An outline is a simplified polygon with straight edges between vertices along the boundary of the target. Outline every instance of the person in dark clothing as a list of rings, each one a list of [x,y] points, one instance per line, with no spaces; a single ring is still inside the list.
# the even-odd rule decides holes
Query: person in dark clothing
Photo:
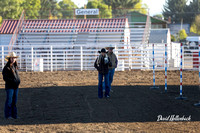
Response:
[[[108,67],[111,66],[112,66],[112,65],[109,58],[106,53],[106,51],[103,47],[99,53],[101,54],[97,57],[97,58],[94,64],[94,66],[98,71],[98,81],[99,79],[98,88],[98,96],[99,98],[103,98],[103,77],[105,81],[105,97],[108,97],[106,98],[110,97],[109,83],[108,79],[109,81],[108,76]]]
[[[10,119],[12,118],[16,119],[18,118],[17,113],[17,109],[16,105],[18,96],[18,89],[20,82],[20,78],[18,72],[18,66],[16,61],[17,56],[18,57],[14,52],[12,52],[6,57],[7,63],[4,67],[2,72],[3,78],[3,79],[5,82],[5,88],[7,96],[6,99],[4,111],[5,117],[6,119]]]
[[[110,59],[110,60],[112,64],[111,68],[110,66],[109,69],[109,73],[108,71],[109,75],[108,73],[109,81],[109,89],[112,93],[111,89],[111,85],[113,81],[113,77],[115,72],[116,67],[117,69],[118,61],[117,57],[113,52],[114,47],[106,47],[107,51],[108,49],[108,54],[107,54]]]

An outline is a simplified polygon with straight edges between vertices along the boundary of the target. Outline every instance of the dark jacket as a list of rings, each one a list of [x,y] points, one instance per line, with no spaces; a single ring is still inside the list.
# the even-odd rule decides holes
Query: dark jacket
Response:
[[[118,62],[118,60],[115,54],[112,52],[110,54],[110,52],[107,54],[110,59],[110,60],[112,64],[111,68],[109,65],[109,69],[117,68]]]
[[[20,82],[20,78],[18,72],[18,71],[14,65],[13,65],[12,69],[9,65],[10,64],[6,64],[5,67],[4,67],[2,72],[4,81],[5,81],[5,89],[17,89],[19,86]]]
[[[108,56],[104,56],[104,58],[101,54],[98,58],[97,56],[96,62],[95,60],[94,66],[98,71],[100,74],[107,74],[108,72],[108,67],[113,65],[112,64],[110,61],[109,57]],[[105,62],[105,58],[109,59],[107,60],[109,61]]]

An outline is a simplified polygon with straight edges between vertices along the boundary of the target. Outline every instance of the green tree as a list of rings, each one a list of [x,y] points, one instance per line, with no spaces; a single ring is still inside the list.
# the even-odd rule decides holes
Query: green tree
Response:
[[[26,13],[26,18],[29,19],[37,19],[39,15],[39,11],[41,7],[40,0],[24,0],[22,4],[22,6]]]
[[[59,15],[58,8],[59,8],[57,2],[57,0],[40,0],[41,6],[39,13],[41,19],[47,19],[52,16],[56,16]]]
[[[185,29],[183,29],[179,31],[179,39],[182,40],[186,39],[187,35]]]
[[[59,10],[62,15],[62,18],[66,19],[73,18],[74,13],[74,9],[78,8],[76,4],[73,4],[75,3],[70,0],[63,0],[61,1],[60,1],[58,5],[59,5],[60,9]]]
[[[88,9],[91,8],[99,8],[100,10],[100,17],[103,18],[112,18],[112,11],[111,7],[107,5],[101,0],[93,0],[95,1],[90,1],[87,3],[87,7]],[[93,16],[86,16],[89,18],[99,18],[99,16],[95,15]]]
[[[24,2],[21,0],[0,0],[0,12],[1,16],[5,19],[18,19],[20,16],[23,9],[24,8],[20,5]]]
[[[103,0],[107,5],[112,6],[112,15],[115,17],[123,16],[125,15],[134,8],[136,4],[140,2],[140,0]]]
[[[197,30],[197,28],[196,24],[193,23],[190,28],[190,32],[196,33],[199,34]]]
[[[196,33],[200,35],[200,22],[199,24],[200,20],[200,15],[197,15],[195,18],[195,19],[192,24],[190,28],[190,32]]]
[[[194,21],[196,16],[199,14],[200,14],[200,0],[195,0],[191,1],[189,5],[187,7],[185,14],[184,21],[190,24]]]
[[[171,35],[171,41],[173,42],[177,41],[176,40],[174,35]]]
[[[0,27],[2,23],[2,16],[0,16]]]
[[[147,14],[148,12],[148,8],[147,4],[142,4],[142,0],[138,0],[140,1],[133,7],[135,8],[131,10],[136,11],[137,11],[143,14]]]
[[[186,4],[187,0],[167,0],[164,6],[163,15],[167,20],[169,16],[171,17],[172,21],[172,22],[179,23],[180,23],[182,19],[183,19],[185,14],[184,15],[186,8]]]

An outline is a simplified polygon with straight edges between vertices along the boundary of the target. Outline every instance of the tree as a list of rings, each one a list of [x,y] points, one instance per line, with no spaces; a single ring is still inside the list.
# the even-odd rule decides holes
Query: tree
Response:
[[[91,8],[99,8],[100,10],[100,17],[102,18],[112,18],[112,11],[111,7],[107,5],[102,1],[100,0],[101,1],[97,0],[93,0],[95,1],[90,1],[87,3],[87,7],[88,9]],[[99,18],[99,16],[95,15],[96,16],[86,16],[89,18]]]
[[[62,18],[66,19],[73,18],[74,13],[74,9],[78,8],[76,4],[73,4],[75,3],[70,0],[63,0],[61,1],[60,1],[58,5],[60,6],[60,9],[59,10],[62,15]]]
[[[187,6],[185,14],[184,21],[188,22],[190,24],[194,21],[196,16],[199,14],[200,14],[200,0],[193,0],[193,2],[192,0],[188,6]]]
[[[135,8],[131,10],[133,11],[137,11],[143,14],[147,14],[148,12],[148,8],[147,4],[142,5],[144,4],[142,4],[142,0],[138,0],[140,1],[133,7]]]
[[[179,23],[180,23],[183,18],[184,18],[184,14],[186,9],[186,4],[187,0],[167,0],[164,6],[163,15],[166,18],[171,17],[172,21],[172,22]]]
[[[200,20],[200,15],[197,15],[195,18],[194,23],[193,21],[192,25],[190,29],[190,32],[196,33],[200,35],[200,22],[199,24]]]
[[[21,7],[21,4],[24,2],[21,0],[0,0],[0,12],[1,16],[5,19],[19,19],[20,16],[23,9],[23,7]]]
[[[0,16],[0,27],[2,23],[2,16]]]
[[[39,14],[39,11],[41,7],[40,0],[24,0],[22,4],[23,9],[25,9],[26,14],[26,18],[30,19],[34,19],[38,18]]]
[[[177,41],[176,40],[174,35],[171,35],[171,41],[173,42]]]
[[[116,17],[124,16],[125,15],[134,8],[136,4],[140,2],[140,0],[103,0],[107,5],[111,6],[113,10],[112,11],[112,15]]]
[[[57,0],[40,0],[41,6],[39,13],[41,19],[47,19],[51,16],[57,16],[59,14],[58,9],[58,7]]]
[[[186,39],[187,35],[185,29],[183,29],[179,31],[179,39],[182,40]]]

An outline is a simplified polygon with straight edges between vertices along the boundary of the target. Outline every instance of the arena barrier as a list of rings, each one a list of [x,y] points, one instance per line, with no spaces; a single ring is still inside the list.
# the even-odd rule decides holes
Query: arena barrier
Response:
[[[70,45],[40,45],[14,45],[12,50],[18,54],[19,56],[18,60],[19,66],[20,71],[36,71],[41,67],[44,68],[40,70],[47,71],[72,70],[81,70],[79,71],[88,70],[95,70],[94,66],[94,62],[99,54],[98,52],[101,48],[109,46],[105,43],[100,43],[96,44],[90,44],[84,45],[80,44]],[[153,55],[151,54],[153,49],[151,44],[130,44],[126,45],[122,44],[113,44],[113,47],[115,47],[114,52],[118,58],[119,62],[117,70],[121,71],[128,70],[137,70],[135,69],[144,70],[153,70],[153,61],[152,59]],[[155,44],[155,49],[154,47],[155,52],[154,69],[157,70],[164,70],[164,66],[165,64],[164,60],[165,58],[164,54],[165,44]],[[5,64],[6,63],[4,59],[7,54],[9,53],[8,46],[0,46],[0,69],[1,71]]]

